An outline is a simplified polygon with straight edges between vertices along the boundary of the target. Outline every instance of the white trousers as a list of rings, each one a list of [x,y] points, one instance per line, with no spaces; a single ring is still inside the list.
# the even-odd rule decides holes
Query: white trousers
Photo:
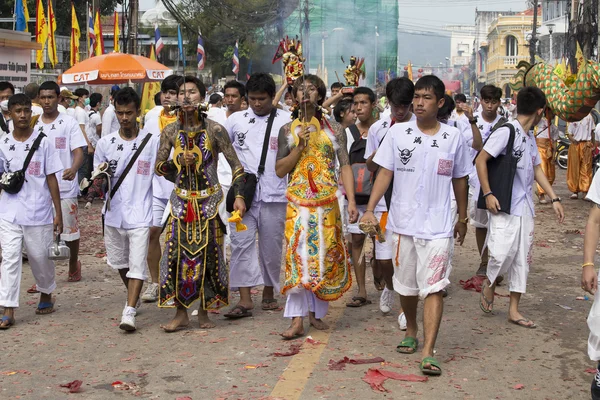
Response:
[[[287,203],[276,203],[254,202],[251,208],[244,216],[242,221],[247,227],[246,231],[237,232],[233,223],[229,227],[231,240],[230,283],[230,288],[251,287],[262,285],[274,287],[276,292],[280,290],[280,276],[282,261],[282,253]]]
[[[328,311],[329,302],[318,299],[313,292],[303,287],[297,287],[293,289],[290,289],[287,293],[287,299],[284,311],[284,318],[305,317],[309,316],[309,312],[314,312],[317,319],[321,319],[325,317]]]
[[[487,278],[493,283],[499,275],[508,274],[509,292],[525,293],[529,269],[532,261],[532,251],[534,228],[534,221],[527,206],[523,207],[524,214],[520,217],[503,213],[493,214],[489,213],[489,226],[487,240],[487,246],[489,253],[489,258],[487,270]]]
[[[147,256],[149,244],[149,227],[130,229],[117,228],[109,226],[105,226],[104,237],[107,255],[107,264],[114,269],[129,269],[126,276],[131,279],[147,280],[149,275],[147,260]]]
[[[590,359],[594,361],[600,361],[600,290],[597,290],[595,294],[594,301],[589,313],[587,321],[588,326],[590,330],[590,334],[588,340],[588,354]]]
[[[2,261],[0,269],[0,306],[9,307],[18,307],[22,272],[22,249],[25,244],[28,250],[28,259],[36,284],[37,290],[45,294],[50,294],[56,289],[55,276],[55,263],[47,258],[47,250],[53,241],[53,225],[29,226],[22,226],[0,219],[0,245],[2,249]]]
[[[229,185],[221,185],[222,190],[223,194],[223,200],[220,204],[218,209],[218,213],[225,227],[223,246],[223,259],[226,263],[227,259],[227,247],[231,245],[230,233],[231,231],[229,227],[228,219],[230,218],[230,214],[226,210],[226,201],[228,192],[232,186]]]

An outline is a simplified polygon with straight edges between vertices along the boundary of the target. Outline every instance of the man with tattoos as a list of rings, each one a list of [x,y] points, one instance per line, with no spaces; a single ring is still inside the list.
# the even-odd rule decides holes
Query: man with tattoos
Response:
[[[246,172],[256,174],[258,178],[255,196],[252,203],[247,205],[249,210],[243,220],[248,230],[237,232],[234,225],[230,225],[231,252],[230,271],[230,284],[232,288],[240,288],[240,302],[224,316],[228,318],[244,318],[252,315],[253,303],[251,296],[251,287],[264,285],[262,303],[262,310],[273,310],[279,307],[273,293],[279,289],[286,203],[285,191],[286,187],[285,177],[278,177],[275,173],[275,166],[277,150],[277,138],[279,129],[289,121],[290,113],[273,107],[273,98],[276,92],[275,82],[269,74],[257,73],[251,76],[246,85],[250,108],[246,111],[239,111],[228,118],[225,125],[232,144]],[[259,171],[263,151],[266,151],[263,171]],[[267,131],[271,119],[271,132]]]
[[[348,265],[349,256],[345,245],[338,199],[337,179],[333,165],[339,160],[342,181],[346,190],[349,219],[352,224],[358,217],[354,195],[354,182],[346,146],[346,135],[340,124],[325,119],[320,109],[326,94],[326,88],[322,80],[313,74],[295,80],[292,92],[299,105],[297,119],[281,128],[279,135],[276,169],[277,176],[284,178],[290,173],[286,196],[288,200],[285,230],[287,247],[285,281],[282,293],[287,295],[284,317],[293,319],[291,325],[281,336],[285,339],[292,339],[304,334],[303,319],[308,315],[311,326],[322,331],[329,328],[321,319],[327,314],[328,302],[339,298],[351,287],[351,275]]]
[[[160,307],[176,307],[177,311],[173,320],[162,328],[168,333],[187,327],[189,323],[187,310],[196,299],[201,301],[198,311],[200,329],[207,329],[216,327],[208,318],[207,310],[227,306],[229,292],[228,273],[223,254],[223,238],[224,226],[218,215],[218,204],[224,200],[217,176],[217,161],[219,153],[223,153],[234,172],[233,188],[236,194],[234,209],[244,215],[246,208],[243,197],[243,187],[240,178],[243,174],[243,169],[231,145],[226,131],[223,126],[205,117],[198,109],[206,94],[206,88],[200,80],[192,76],[185,76],[178,83],[181,108],[179,121],[169,124],[162,133],[156,168],[156,173],[165,177],[176,184],[170,199],[172,208],[168,222],[166,245],[160,264]],[[175,149],[170,160],[171,149]]]

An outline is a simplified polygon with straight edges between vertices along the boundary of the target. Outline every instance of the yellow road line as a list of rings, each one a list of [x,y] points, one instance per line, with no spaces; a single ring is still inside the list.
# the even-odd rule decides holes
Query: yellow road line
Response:
[[[326,321],[330,326],[329,331],[320,331],[313,328],[309,332],[313,339],[321,343],[319,345],[315,345],[305,342],[302,347],[300,353],[294,356],[281,376],[270,395],[273,398],[289,400],[296,400],[300,399],[302,393],[309,379],[310,375],[318,363],[323,352],[327,346],[330,336],[338,321],[342,316],[345,309],[342,298],[334,303],[330,303],[329,312]]]

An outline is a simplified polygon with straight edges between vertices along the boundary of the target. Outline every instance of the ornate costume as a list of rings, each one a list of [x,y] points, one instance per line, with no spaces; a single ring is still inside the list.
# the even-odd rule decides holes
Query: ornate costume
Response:
[[[165,250],[160,262],[160,307],[174,307],[177,302],[187,308],[196,300],[201,299],[203,310],[218,308],[228,305],[228,269],[224,261],[223,246],[224,225],[218,216],[218,205],[224,200],[217,174],[218,151],[223,152],[234,171],[234,180],[232,190],[241,195],[241,185],[239,179],[243,170],[232,148],[224,128],[213,121],[204,120],[200,129],[190,132],[178,129],[178,123],[169,124],[163,133],[157,163],[156,172],[175,182],[175,189],[170,197],[171,213],[167,223],[168,227]],[[186,151],[193,153],[196,157],[196,165],[185,166],[180,157]],[[172,147],[174,147],[173,160],[166,161]]]
[[[361,67],[364,63],[364,58],[358,59],[354,56],[351,56],[350,61],[350,65],[348,65],[344,73],[344,76],[346,80],[346,86],[350,87],[354,87],[359,86],[359,80],[361,76],[364,76],[364,72],[361,69]]]
[[[289,182],[286,196],[289,201],[287,208],[285,234],[287,242],[285,280],[282,294],[300,286],[312,292],[318,299],[326,301],[337,300],[351,285],[351,275],[347,265],[349,259],[343,236],[340,211],[337,198],[339,194],[335,171],[336,151],[340,151],[341,141],[336,137],[329,123],[324,120],[320,122],[314,117],[310,123],[311,134],[306,147],[302,153],[294,169],[289,175]],[[298,144],[298,133],[302,128],[302,123],[296,119],[287,129],[287,140],[291,145],[287,153]],[[342,147],[345,153],[345,142]]]
[[[285,52],[282,57],[284,65],[284,70],[288,84],[292,85],[294,81],[304,75],[304,66],[303,62],[306,60],[302,57],[302,46],[300,41],[294,41],[294,39],[290,40],[286,38],[285,42]]]

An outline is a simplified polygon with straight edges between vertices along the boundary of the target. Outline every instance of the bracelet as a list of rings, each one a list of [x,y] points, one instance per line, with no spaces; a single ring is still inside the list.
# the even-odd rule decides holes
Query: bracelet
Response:
[[[483,198],[487,198],[486,197],[493,194],[493,193],[494,192],[490,191],[488,192],[484,194],[483,193]]]
[[[367,212],[374,213],[374,211],[372,210],[365,210],[365,214]]]
[[[584,268],[590,266],[594,267],[595,266],[593,262],[590,262],[582,264],[582,268]]]

